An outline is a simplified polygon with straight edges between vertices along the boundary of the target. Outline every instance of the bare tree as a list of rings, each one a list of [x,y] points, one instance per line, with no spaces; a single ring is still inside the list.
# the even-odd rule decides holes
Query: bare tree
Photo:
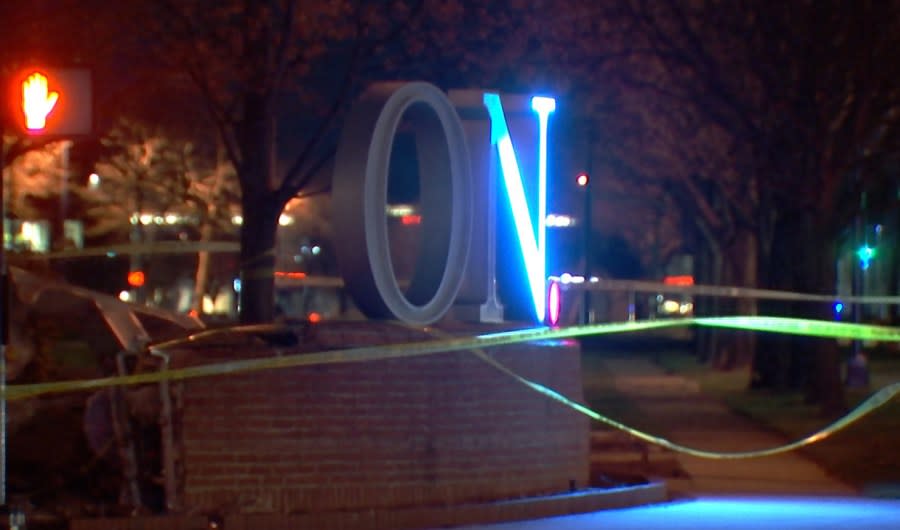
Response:
[[[872,179],[884,178],[884,160],[895,152],[898,121],[898,66],[892,55],[900,37],[900,8],[893,2],[788,1],[779,3],[663,0],[634,0],[589,6],[576,2],[561,11],[577,15],[570,24],[549,32],[544,42],[552,51],[559,72],[567,72],[585,100],[606,112],[594,115],[599,130],[608,130],[595,149],[609,157],[611,174],[663,187],[685,212],[694,212],[690,225],[713,261],[710,278],[782,289],[834,293],[835,238],[859,210],[859,191]],[[811,397],[832,411],[842,406],[838,351],[832,342],[797,339],[758,351],[777,352],[778,361],[755,356],[756,383],[766,386],[803,384],[807,373]],[[783,306],[763,304],[765,312],[830,318],[828,306]],[[747,300],[735,309],[745,313],[756,312],[755,302]],[[815,368],[802,366],[803,359],[815,359]],[[788,382],[788,371],[801,376]]]
[[[206,1],[156,0],[146,3],[143,20],[159,23],[150,34],[155,40],[154,50],[174,74],[180,74],[197,90],[218,131],[223,146],[240,182],[243,223],[241,230],[241,321],[246,322],[268,321],[273,317],[273,285],[275,237],[278,219],[287,201],[303,192],[312,194],[328,187],[321,170],[331,161],[337,120],[355,91],[369,60],[407,26],[422,4],[397,2],[304,2],[291,0],[247,1]]]
[[[100,141],[105,147],[95,167],[102,183],[93,194],[103,206],[103,214],[106,222],[119,226],[127,226],[131,241],[139,246],[149,241],[146,227],[156,217],[173,214],[181,219],[180,224],[194,228],[200,241],[209,242],[215,237],[229,236],[233,231],[232,218],[239,210],[239,192],[233,169],[221,151],[215,154],[196,149],[192,142],[179,138],[170,131],[124,119]],[[200,314],[202,299],[207,293],[210,268],[209,251],[201,250],[198,255],[192,308]],[[137,267],[142,255],[138,249],[132,256]]]
[[[895,49],[900,12],[892,3],[792,2],[777,4],[708,1],[691,3],[673,0],[664,2],[632,1],[625,15],[636,30],[635,62],[653,61],[659,68],[634,68],[622,79],[630,86],[689,115],[694,124],[715,130],[729,149],[713,155],[729,170],[714,174],[689,174],[679,185],[686,200],[696,205],[707,222],[736,226],[751,239],[726,258],[733,263],[754,249],[758,259],[759,283],[768,287],[819,292],[834,292],[835,237],[855,212],[854,188],[877,174],[865,171],[868,161],[891,152],[885,140],[898,124],[898,82],[890,50]],[[782,357],[816,358],[809,396],[833,411],[843,405],[838,352],[833,342],[804,340],[781,345]],[[767,310],[828,319],[828,308],[804,306],[782,307],[766,306]],[[703,183],[711,184],[723,202],[717,215],[704,215]],[[771,386],[767,365],[786,370],[770,359],[757,358],[757,383]],[[745,281],[753,281],[754,264],[747,261]]]

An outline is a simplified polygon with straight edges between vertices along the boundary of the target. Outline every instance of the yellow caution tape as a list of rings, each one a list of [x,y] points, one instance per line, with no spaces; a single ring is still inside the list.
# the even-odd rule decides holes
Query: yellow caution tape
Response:
[[[611,323],[560,329],[538,328],[440,340],[373,346],[290,355],[268,358],[230,361],[158,372],[90,379],[28,384],[7,385],[6,398],[11,401],[45,394],[98,389],[113,386],[154,383],[166,380],[179,380],[301,366],[370,361],[411,357],[476,348],[499,346],[531,341],[564,338],[594,334],[611,333],[690,325],[689,320],[659,321]],[[152,350],[160,351],[197,342],[203,339],[227,333],[247,333],[279,330],[283,327],[271,325],[253,325],[203,331],[183,339],[178,339],[151,346]]]
[[[864,324],[778,317],[754,316],[729,316],[727,317],[699,317],[692,319],[698,325],[705,326],[799,335],[826,338],[847,339],[886,342],[900,342],[900,328]]]
[[[735,452],[720,452],[698,449],[682,445],[661,437],[638,430],[597,412],[545,386],[519,375],[497,361],[481,349],[472,349],[472,353],[482,360],[524,385],[593,419],[616,429],[627,433],[645,442],[677,452],[707,459],[745,459],[771,456],[792,451],[823,440],[842,430],[888,402],[900,392],[900,381],[882,388],[844,416],[829,425],[814,433],[794,442],[765,449]]]
[[[438,340],[378,346],[363,347],[269,358],[232,361],[158,372],[84,380],[6,386],[6,400],[17,400],[45,394],[97,389],[111,386],[153,383],[165,380],[179,380],[301,366],[358,362],[419,356],[445,352],[468,350],[482,360],[526,386],[595,420],[625,432],[643,441],[675,451],[706,459],[741,459],[763,457],[791,451],[821,441],[862,418],[891,400],[900,392],[900,381],[882,388],[846,415],[822,429],[800,440],[772,448],[739,452],[716,452],[687,447],[627,426],[574,401],[551,389],[517,374],[488,355],[483,348],[537,340],[549,340],[594,335],[698,325],[839,338],[887,341],[900,341],[900,329],[883,326],[774,317],[703,317],[699,318],[595,324],[563,328],[536,328],[480,335],[473,337],[452,337],[432,329],[425,329],[428,333],[444,336]],[[205,331],[188,337],[151,346],[152,350],[161,351],[224,333],[270,331],[281,328],[271,325],[256,325]]]
[[[775,455],[788,452],[822,441],[874,411],[894,398],[900,391],[900,381],[882,388],[841,418],[811,435],[790,443],[765,449],[736,452],[718,452],[693,448],[678,444],[662,437],[655,436],[628,426],[601,414],[564,396],[553,390],[518,375],[481,351],[474,353],[480,358],[521,383],[595,420],[627,433],[641,440],[673,451],[707,459],[749,459]]]

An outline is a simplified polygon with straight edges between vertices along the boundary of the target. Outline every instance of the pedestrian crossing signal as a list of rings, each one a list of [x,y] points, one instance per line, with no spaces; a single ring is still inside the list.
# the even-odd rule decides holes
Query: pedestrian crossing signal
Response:
[[[90,134],[92,123],[92,107],[91,79],[89,70],[82,68],[59,68],[39,67],[22,69],[12,76],[12,81],[8,86],[7,115],[19,131],[30,136],[73,136]]]
[[[22,84],[22,109],[25,115],[26,127],[29,131],[42,131],[46,126],[47,116],[55,109],[60,93],[48,89],[48,77],[40,72],[33,72]]]

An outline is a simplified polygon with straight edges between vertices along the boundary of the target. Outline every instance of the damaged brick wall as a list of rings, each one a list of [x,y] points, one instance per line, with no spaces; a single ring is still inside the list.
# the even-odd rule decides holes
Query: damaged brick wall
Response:
[[[588,479],[588,424],[586,418],[531,390],[465,351],[403,359],[303,367],[189,380],[179,384],[176,415],[180,459],[179,496],[183,508],[192,512],[245,513],[302,513],[410,506],[441,506],[569,491],[570,485],[584,486]],[[495,348],[488,352],[511,369],[581,401],[582,391],[579,345],[571,342],[538,342]],[[301,346],[282,350],[284,354],[340,347],[398,343],[428,339],[421,332],[378,323],[331,323],[308,330]],[[172,368],[274,354],[272,348],[224,348],[211,345],[175,353]]]

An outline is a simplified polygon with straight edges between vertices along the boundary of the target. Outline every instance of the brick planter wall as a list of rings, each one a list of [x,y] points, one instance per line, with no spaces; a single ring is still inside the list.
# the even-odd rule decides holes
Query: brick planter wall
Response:
[[[304,367],[190,380],[175,385],[177,443],[180,453],[179,499],[182,509],[193,513],[308,513],[419,506],[444,506],[562,492],[587,485],[589,470],[588,422],[584,417],[528,389],[467,352],[454,352],[407,359]],[[572,342],[538,342],[492,349],[488,352],[512,370],[581,401],[580,349]],[[339,323],[321,324],[306,331],[302,346],[280,351],[284,354],[354,346],[397,343],[429,339],[420,332],[374,322]],[[173,353],[172,368],[226,360],[274,355],[272,348],[249,345],[237,347],[220,342]]]

